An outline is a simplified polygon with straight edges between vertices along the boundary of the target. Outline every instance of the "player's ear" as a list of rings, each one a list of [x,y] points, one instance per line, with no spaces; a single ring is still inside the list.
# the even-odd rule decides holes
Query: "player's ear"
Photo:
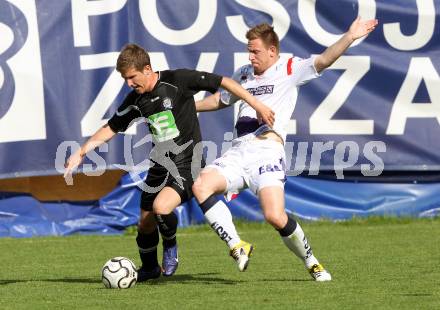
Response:
[[[270,45],[269,52],[269,53],[271,57],[275,57],[277,55],[277,51],[276,47],[272,45],[271,47]]]
[[[152,71],[151,67],[150,65],[146,65],[145,67],[144,65],[143,72],[145,75],[150,75]]]

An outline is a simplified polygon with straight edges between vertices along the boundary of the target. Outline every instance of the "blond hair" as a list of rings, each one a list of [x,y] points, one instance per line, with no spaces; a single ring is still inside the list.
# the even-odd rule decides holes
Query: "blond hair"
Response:
[[[274,30],[274,27],[273,27],[266,23],[262,23],[248,30],[246,34],[246,38],[249,40],[261,39],[267,49],[268,48],[273,45],[276,49],[277,53],[279,53],[280,47],[279,40],[278,36]]]

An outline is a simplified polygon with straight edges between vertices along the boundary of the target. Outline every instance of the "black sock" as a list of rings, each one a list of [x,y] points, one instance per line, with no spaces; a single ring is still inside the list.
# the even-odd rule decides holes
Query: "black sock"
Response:
[[[278,230],[279,234],[283,237],[287,237],[293,234],[297,226],[297,222],[290,216],[288,214],[288,220],[284,228]]]
[[[142,268],[148,271],[153,270],[158,265],[157,254],[157,247],[159,240],[159,235],[157,229],[155,229],[154,232],[147,234],[143,234],[138,231],[138,234],[136,240],[139,249],[139,253],[142,263]]]
[[[156,220],[158,224],[159,230],[162,236],[163,244],[164,247],[172,247],[176,245],[176,233],[177,229],[178,221],[177,215],[173,212],[169,213],[171,214],[165,215],[154,215],[156,216]]]
[[[204,214],[219,201],[216,194],[212,194],[212,195],[208,197],[205,201],[199,203],[199,205],[203,213]]]

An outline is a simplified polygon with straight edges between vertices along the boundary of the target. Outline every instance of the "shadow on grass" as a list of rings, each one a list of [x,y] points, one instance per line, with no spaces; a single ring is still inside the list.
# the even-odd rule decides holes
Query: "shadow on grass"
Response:
[[[284,278],[280,279],[271,278],[269,279],[264,279],[254,280],[254,282],[265,282],[263,283],[272,282],[281,282],[285,283],[292,282],[315,282],[314,280],[310,278],[304,279],[293,279],[289,278],[289,279]]]
[[[430,293],[403,293],[405,294],[400,294],[398,295],[413,297],[427,297],[434,296],[434,294]]]
[[[162,285],[168,283],[191,284],[197,283],[200,284],[212,284],[231,285],[235,285],[245,281],[239,280],[234,280],[221,278],[214,276],[218,273],[201,273],[197,274],[180,274],[174,275],[170,277],[161,277],[157,279],[150,280],[137,285]]]
[[[191,284],[197,283],[202,284],[214,284],[231,285],[235,285],[245,281],[239,280],[233,280],[216,277],[214,273],[201,273],[192,275],[188,274],[178,274],[171,277],[161,277],[157,279],[150,280],[142,283],[138,283],[137,285],[162,285],[168,283]],[[87,283],[91,284],[95,283],[100,284],[102,280],[98,277],[94,277],[92,278],[70,278],[34,279],[8,279],[0,280],[0,285],[6,285],[19,283],[32,282],[38,282],[81,283]]]
[[[299,282],[314,282],[314,279],[289,279],[283,278],[257,279],[247,280],[227,279],[221,278],[214,276],[218,273],[200,273],[198,274],[178,274],[171,277],[161,277],[157,279],[150,280],[142,283],[138,283],[138,285],[160,285],[172,282],[172,283],[187,284],[209,284],[232,285],[236,285],[245,283],[250,282],[263,282],[261,283],[276,282],[290,283]]]
[[[74,283],[101,283],[101,279],[95,277],[93,278],[68,278],[56,279],[58,278],[50,279],[12,279],[0,280],[0,285],[4,285],[20,283],[33,282],[53,282]]]

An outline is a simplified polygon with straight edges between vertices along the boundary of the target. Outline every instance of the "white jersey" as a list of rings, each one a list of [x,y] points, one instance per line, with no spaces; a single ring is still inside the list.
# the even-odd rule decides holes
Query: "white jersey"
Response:
[[[270,107],[275,113],[275,122],[272,129],[285,141],[287,133],[287,126],[295,107],[299,87],[309,81],[321,75],[316,72],[314,65],[315,56],[305,59],[294,57],[289,58],[283,57],[265,71],[263,75],[254,75],[253,67],[249,64],[241,67],[234,74],[232,78],[239,83],[254,96],[266,105]],[[254,132],[261,126],[258,123],[255,110],[249,106],[245,101],[239,100],[239,110],[236,127],[238,137]],[[224,104],[229,105],[237,102],[239,98],[224,90],[221,93],[221,100]],[[267,125],[258,131],[257,135],[262,133],[268,130]]]

